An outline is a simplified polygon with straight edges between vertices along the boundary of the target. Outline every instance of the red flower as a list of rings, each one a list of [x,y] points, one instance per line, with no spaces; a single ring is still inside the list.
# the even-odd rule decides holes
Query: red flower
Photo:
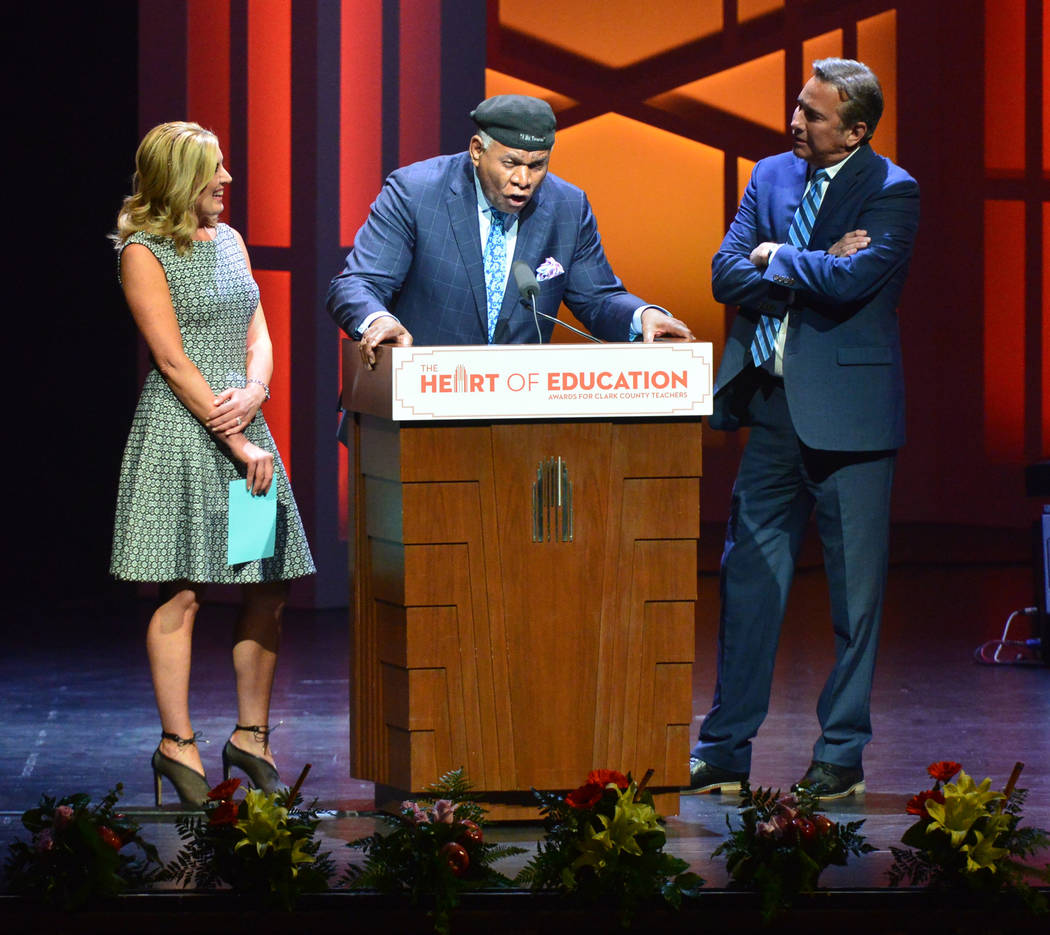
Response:
[[[939,782],[947,782],[953,778],[962,768],[961,764],[953,761],[938,761],[928,766],[927,770],[930,776]]]
[[[216,808],[212,810],[209,816],[209,826],[215,826],[232,825],[237,823],[239,816],[239,807],[237,803],[230,800],[223,800]]]
[[[120,850],[124,843],[120,836],[111,829],[105,826],[100,826],[97,830],[99,836],[102,840],[116,851]]]
[[[626,776],[616,770],[606,769],[597,769],[590,772],[587,778],[587,784],[597,783],[604,789],[609,783],[615,783],[619,789],[625,790],[629,787],[629,782]]]
[[[931,800],[943,804],[945,800],[943,793],[938,790],[926,790],[919,793],[910,799],[906,806],[907,813],[925,818],[929,816],[926,809],[926,801]]]
[[[217,800],[226,801],[231,799],[234,793],[241,783],[241,778],[234,777],[226,780],[214,787],[207,795],[210,800]]]
[[[601,800],[604,792],[604,785],[594,782],[589,782],[566,795],[566,803],[573,808],[580,810],[590,809]]]

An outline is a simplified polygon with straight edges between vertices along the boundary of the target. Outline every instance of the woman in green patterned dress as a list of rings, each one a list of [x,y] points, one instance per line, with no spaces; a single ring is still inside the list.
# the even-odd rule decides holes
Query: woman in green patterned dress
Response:
[[[149,622],[146,643],[162,731],[152,762],[157,804],[161,803],[161,777],[171,780],[183,805],[198,806],[209,790],[191,721],[188,700],[193,625],[207,582],[241,583],[244,594],[232,645],[238,708],[236,726],[222,752],[224,778],[235,765],[258,787],[271,791],[281,784],[269,746],[269,709],[288,580],[315,571],[288,479],[262,414],[273,367],[271,342],[244,243],[237,231],[218,221],[225,187],[230,182],[216,136],[192,122],[162,124],[148,133],[137,150],[134,193],[125,199],[113,237],[119,252],[119,274],[127,303],[153,360],[134,417],[121,469],[111,572],[122,580],[160,582],[161,602]],[[257,496],[276,486],[278,520],[274,557],[227,565],[228,486],[238,478]]]

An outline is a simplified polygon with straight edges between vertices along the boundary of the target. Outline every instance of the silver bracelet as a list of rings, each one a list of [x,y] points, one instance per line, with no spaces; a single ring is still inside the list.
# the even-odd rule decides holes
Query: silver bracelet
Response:
[[[265,393],[264,402],[271,400],[270,399],[270,390],[268,385],[264,381],[253,378],[248,378],[245,385],[253,383],[260,385],[264,389]]]

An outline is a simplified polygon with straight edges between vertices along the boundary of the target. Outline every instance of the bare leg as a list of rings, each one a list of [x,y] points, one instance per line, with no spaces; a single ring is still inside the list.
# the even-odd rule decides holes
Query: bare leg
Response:
[[[241,611],[234,634],[233,660],[236,677],[238,702],[238,724],[246,726],[268,726],[271,695],[281,634],[281,618],[287,596],[288,586],[286,582],[266,582],[244,586],[244,596]],[[266,739],[250,732],[235,730],[230,738],[233,745],[246,752],[264,758],[273,765],[274,760]]]
[[[188,739],[194,735],[188,707],[188,696],[191,661],[192,631],[205,586],[182,581],[162,585],[161,598],[163,602],[153,614],[147,629],[146,644],[154,689],[162,730]],[[161,752],[204,775],[203,765],[196,745],[179,746],[173,741],[162,739],[160,746]]]

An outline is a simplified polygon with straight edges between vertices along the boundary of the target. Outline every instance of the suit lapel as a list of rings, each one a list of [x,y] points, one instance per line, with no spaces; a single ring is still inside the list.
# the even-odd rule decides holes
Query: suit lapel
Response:
[[[828,186],[815,221],[810,239],[810,243],[819,243],[822,233],[822,226],[835,218],[841,205],[850,201],[852,191],[870,169],[877,158],[869,146],[865,145],[845,164]],[[844,231],[839,231],[837,236],[841,236]]]
[[[540,253],[544,245],[548,240],[554,217],[544,202],[542,186],[519,215],[514,255],[511,259],[511,263],[521,259],[534,271],[542,260]],[[520,298],[512,276],[501,309],[501,317],[510,317]]]
[[[468,154],[464,154],[465,171],[455,175],[451,183],[447,206],[452,229],[460,256],[460,260],[469,280],[482,333],[487,333],[487,299],[479,224],[477,213],[478,208],[473,177],[473,167]]]
[[[808,166],[802,159],[794,158],[788,171],[787,178],[782,182],[777,183],[782,193],[780,197],[785,199],[780,203],[779,211],[771,221],[775,226],[772,239],[779,243],[787,243],[788,235],[795,214],[803,198],[807,181]]]
[[[534,270],[541,260],[539,255],[543,246],[549,239],[549,234],[553,221],[553,217],[543,197],[542,186],[519,215],[517,237],[513,260],[523,260]]]

